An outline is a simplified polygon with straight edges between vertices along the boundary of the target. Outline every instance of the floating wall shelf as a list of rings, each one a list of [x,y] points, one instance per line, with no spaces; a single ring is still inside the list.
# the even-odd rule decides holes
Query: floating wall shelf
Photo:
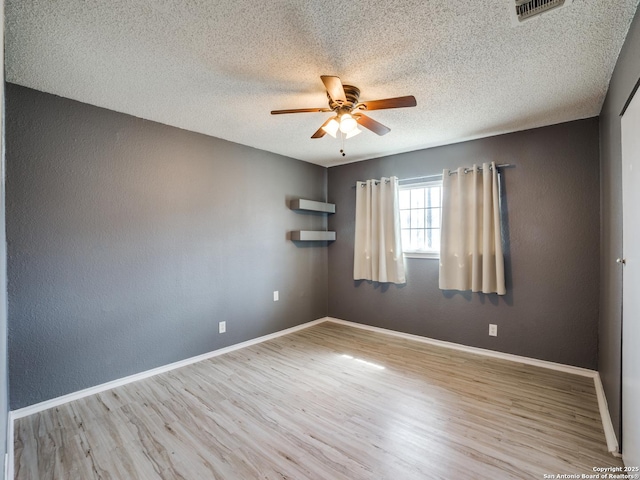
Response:
[[[301,230],[297,231],[291,231],[291,240],[298,241],[336,241],[336,232],[332,231],[318,231]]]
[[[290,209],[302,212],[310,212],[331,214],[335,213],[335,204],[304,199],[295,199],[290,201]],[[332,231],[321,231],[300,230],[291,232],[291,240],[296,241],[336,241],[336,232]]]
[[[318,212],[331,214],[335,213],[335,204],[315,201],[303,199],[296,199],[290,201],[290,208],[293,210],[307,211],[314,212]]]

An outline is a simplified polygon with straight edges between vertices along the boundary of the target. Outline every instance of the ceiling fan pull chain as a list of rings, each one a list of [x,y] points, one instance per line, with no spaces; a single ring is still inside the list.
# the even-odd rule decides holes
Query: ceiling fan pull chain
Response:
[[[344,148],[345,134],[341,132],[341,136],[342,148],[341,147],[340,152],[342,154],[343,158],[346,154],[344,151]]]

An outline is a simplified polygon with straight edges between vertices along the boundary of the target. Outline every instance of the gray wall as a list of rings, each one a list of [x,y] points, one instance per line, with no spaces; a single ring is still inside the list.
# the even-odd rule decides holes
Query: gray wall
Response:
[[[599,278],[599,162],[598,119],[584,120],[329,168],[329,200],[336,203],[337,213],[329,219],[329,228],[337,231],[337,241],[329,247],[329,315],[337,318],[463,344],[594,369],[597,364],[597,345]],[[503,211],[505,239],[506,296],[445,292],[438,289],[438,260],[406,258],[407,282],[405,286],[390,286],[354,281],[352,277],[355,198],[354,181],[393,175],[404,178],[441,173],[443,169],[491,161],[516,164],[503,172]],[[488,323],[498,324],[498,337],[488,337]]]
[[[621,333],[622,269],[614,260],[622,255],[622,198],[620,114],[640,76],[640,10],[635,16],[611,79],[608,93],[601,111],[600,120],[601,188],[601,292],[600,299],[601,309],[599,329],[599,370],[605,391],[613,424],[619,439],[621,431]]]
[[[327,304],[327,247],[296,245],[286,238],[289,230],[326,227],[326,217],[296,213],[288,209],[289,198],[326,199],[326,169],[314,165],[13,85],[7,84],[7,211],[10,391],[12,410],[326,316]],[[227,334],[218,334],[218,321],[227,321]],[[280,302],[273,302],[273,290],[280,291]]]

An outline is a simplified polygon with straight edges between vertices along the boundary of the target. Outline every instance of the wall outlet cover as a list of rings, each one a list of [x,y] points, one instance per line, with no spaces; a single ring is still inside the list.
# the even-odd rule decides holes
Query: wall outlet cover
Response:
[[[273,294],[273,301],[275,302],[279,301],[279,291],[274,291]]]
[[[225,333],[226,331],[226,321],[221,321],[223,322],[219,322],[219,333]]]
[[[492,336],[497,336],[497,325],[495,324],[489,324],[489,335]]]

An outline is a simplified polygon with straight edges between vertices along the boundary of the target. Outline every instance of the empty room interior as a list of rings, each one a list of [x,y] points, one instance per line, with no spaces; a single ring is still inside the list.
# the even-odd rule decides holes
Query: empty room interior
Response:
[[[640,478],[640,92],[640,0],[316,1],[0,0],[3,50],[0,300],[0,475],[7,479],[465,479]]]

